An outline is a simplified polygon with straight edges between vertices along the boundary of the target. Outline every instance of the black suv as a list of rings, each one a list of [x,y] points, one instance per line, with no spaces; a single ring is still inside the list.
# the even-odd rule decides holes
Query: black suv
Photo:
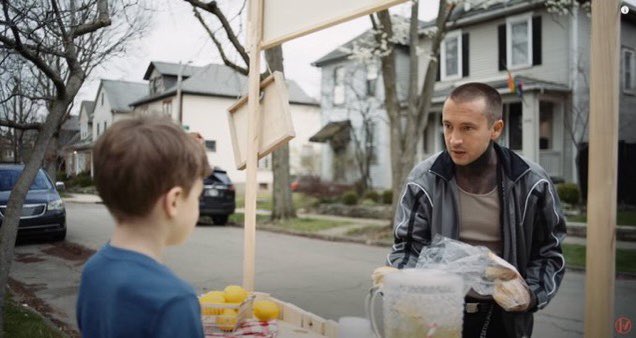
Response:
[[[66,235],[66,215],[65,208],[60,196],[51,180],[43,170],[39,169],[28,192],[23,206],[21,218],[19,223],[18,234],[19,238],[44,236],[56,241],[63,240]],[[0,227],[3,220],[10,193],[18,179],[24,168],[24,165],[14,164],[0,164]]]
[[[234,186],[231,181],[226,172],[218,167],[215,167],[213,173],[208,177],[204,179],[204,188],[200,198],[199,206],[200,216],[210,216],[216,225],[225,225],[230,215],[234,213],[235,209],[235,191]]]

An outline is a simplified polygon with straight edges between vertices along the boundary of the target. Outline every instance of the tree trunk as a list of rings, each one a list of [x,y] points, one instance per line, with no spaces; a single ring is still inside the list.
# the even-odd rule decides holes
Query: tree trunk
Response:
[[[296,214],[294,209],[290,187],[291,179],[290,181],[289,150],[289,146],[287,143],[272,153],[273,186],[272,199],[273,197],[271,220],[277,220],[295,218]],[[272,71],[280,71],[284,73],[282,46],[276,46],[265,51],[265,57],[270,70]]]
[[[14,249],[21,212],[28,190],[36,175],[40,167],[48,147],[49,142],[72,100],[67,97],[74,97],[83,81],[75,79],[78,83],[68,89],[68,95],[64,98],[59,98],[51,103],[47,117],[42,129],[39,133],[32,153],[22,172],[10,194],[5,215],[0,232],[0,338],[2,337],[4,329],[4,324],[3,319],[6,287],[12,262],[14,255]],[[74,82],[72,75],[69,82]]]

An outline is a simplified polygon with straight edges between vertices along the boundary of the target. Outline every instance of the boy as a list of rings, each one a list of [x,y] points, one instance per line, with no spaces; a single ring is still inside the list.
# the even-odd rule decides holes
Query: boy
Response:
[[[160,261],[165,246],[181,244],[189,237],[198,219],[199,196],[203,188],[203,178],[211,173],[204,148],[169,119],[144,117],[124,120],[113,124],[97,141],[93,149],[96,187],[103,202],[115,219],[116,225],[111,240],[86,263],[82,275],[77,306],[77,322],[83,337],[203,337],[199,303],[193,288],[178,277]]]

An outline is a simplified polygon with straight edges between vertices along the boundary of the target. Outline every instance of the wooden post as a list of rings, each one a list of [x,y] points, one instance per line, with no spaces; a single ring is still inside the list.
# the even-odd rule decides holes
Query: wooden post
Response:
[[[620,23],[619,0],[592,1],[590,79],[589,144],[588,206],[587,211],[586,289],[585,338],[613,337],[615,258],[615,242],[617,195],[617,176],[619,85],[619,49]]]
[[[262,0],[249,0],[248,31],[248,47],[250,59],[248,83],[248,138],[246,160],[245,212],[244,223],[244,249],[243,272],[243,287],[248,291],[254,291],[255,251],[256,202],[257,188],[257,168],[259,141],[260,120],[259,107],[260,85],[260,44],[262,33]]]

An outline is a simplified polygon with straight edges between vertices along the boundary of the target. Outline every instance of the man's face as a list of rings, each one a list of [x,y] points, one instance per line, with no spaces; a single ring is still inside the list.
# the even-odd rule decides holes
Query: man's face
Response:
[[[503,121],[499,120],[491,125],[488,120],[485,114],[487,106],[484,98],[479,98],[474,100],[460,103],[455,102],[451,99],[447,99],[443,108],[442,119],[445,142],[448,151],[454,163],[460,166],[465,166],[473,162],[483,154],[489,145],[491,140],[496,140],[500,135],[503,128]]]

